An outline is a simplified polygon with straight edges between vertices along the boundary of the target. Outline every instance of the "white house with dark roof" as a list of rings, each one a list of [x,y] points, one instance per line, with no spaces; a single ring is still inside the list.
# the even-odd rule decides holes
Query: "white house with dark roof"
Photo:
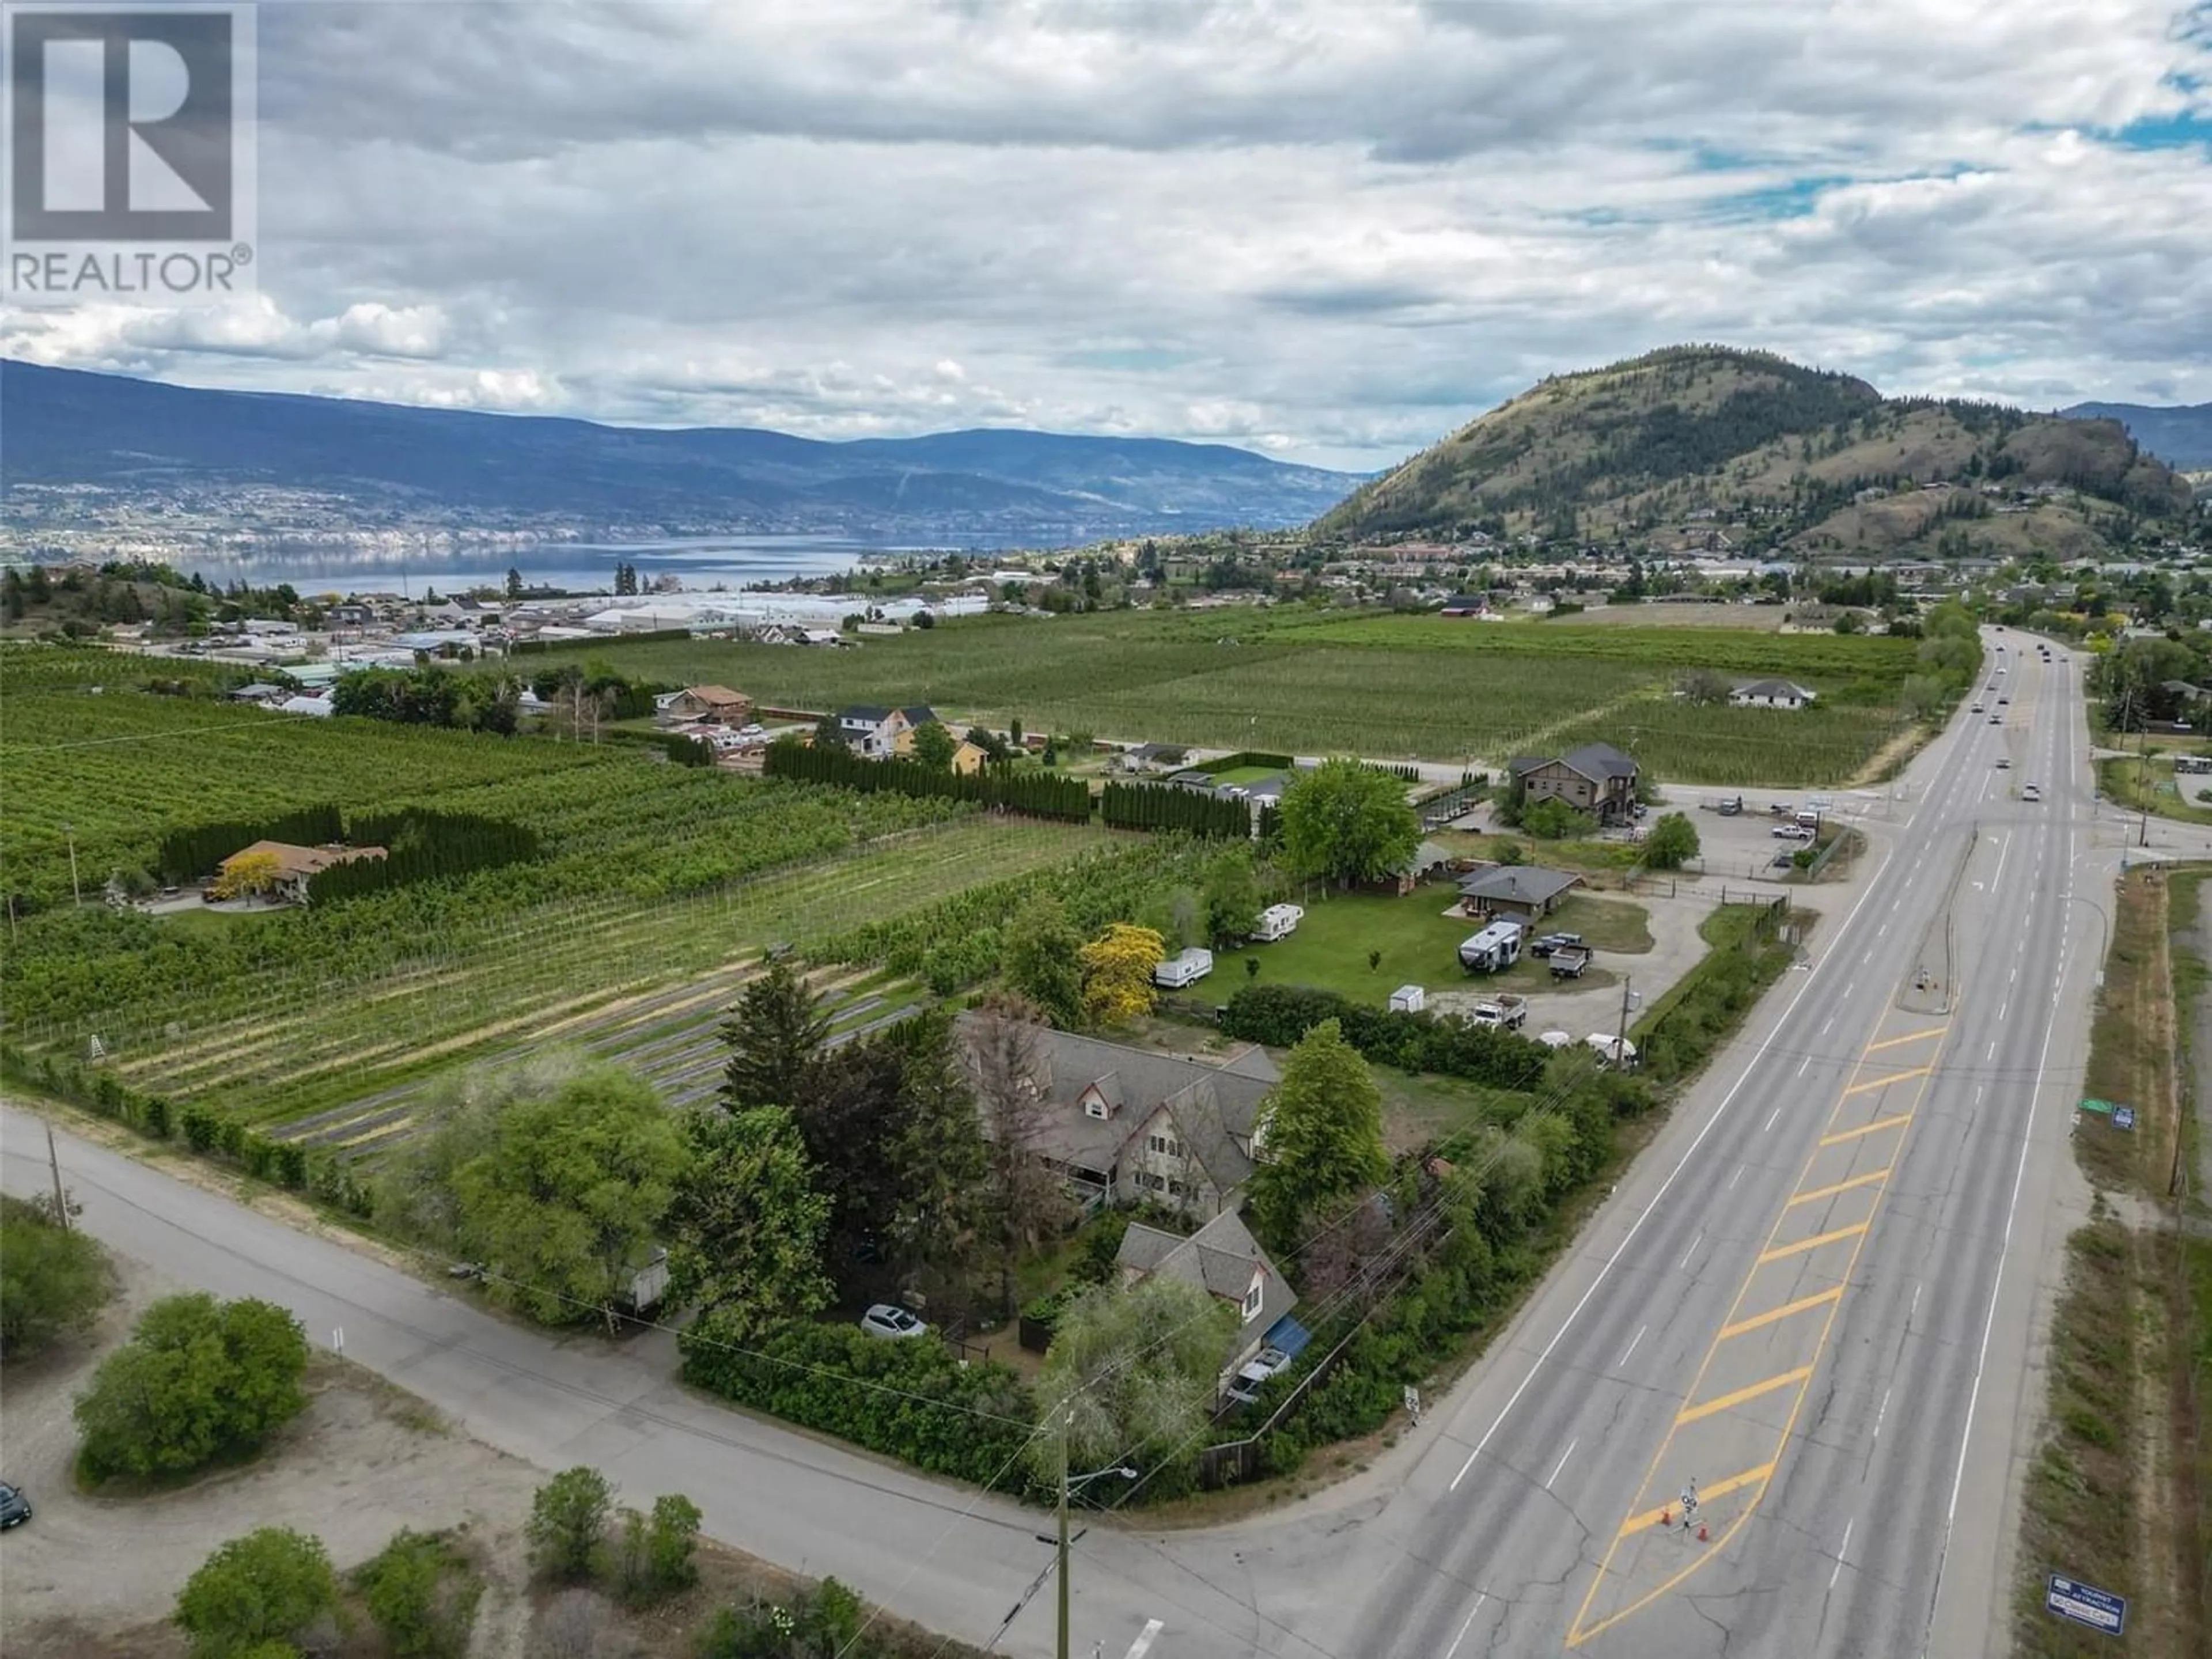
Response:
[[[897,708],[854,706],[840,711],[837,717],[838,735],[852,750],[869,758],[880,759],[912,752],[913,732],[923,725],[938,722],[939,717],[927,706]]]
[[[1133,1221],[1127,1230],[1116,1261],[1125,1286],[1162,1277],[1193,1283],[1235,1310],[1238,1321],[1224,1358],[1223,1375],[1230,1375],[1249,1358],[1297,1304],[1297,1296],[1234,1210],[1223,1212],[1188,1237]]]
[[[1790,681],[1777,679],[1761,679],[1738,684],[1730,694],[1730,703],[1735,706],[1793,709],[1802,708],[1815,701],[1817,694],[1812,690]]]

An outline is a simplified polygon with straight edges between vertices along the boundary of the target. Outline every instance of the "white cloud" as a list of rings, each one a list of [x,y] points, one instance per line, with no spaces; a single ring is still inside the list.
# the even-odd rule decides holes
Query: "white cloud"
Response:
[[[848,437],[994,422],[1201,437],[1363,466],[1391,459],[1538,376],[1688,338],[1767,346],[1902,390],[2003,396],[2044,404],[2083,397],[2212,399],[2212,162],[2207,146],[2130,150],[2111,136],[2130,123],[2206,114],[2212,55],[2169,0],[2081,0],[1996,9],[1977,0],[1865,0],[1850,8],[1604,0],[1584,5],[1303,0],[757,0],[731,8],[282,4],[262,11],[261,301],[229,313],[0,317],[0,348],[27,357],[192,380],[672,423],[732,422]]]

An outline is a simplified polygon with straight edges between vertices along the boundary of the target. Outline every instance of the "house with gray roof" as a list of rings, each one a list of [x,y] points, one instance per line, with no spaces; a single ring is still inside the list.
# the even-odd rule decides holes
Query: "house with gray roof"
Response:
[[[1037,1026],[1024,1048],[1031,1057],[1028,1085],[1049,1109],[1030,1144],[1036,1154],[1085,1200],[1120,1206],[1148,1199],[1203,1222],[1231,1207],[1253,1167],[1253,1134],[1261,1103],[1280,1077],[1264,1049],[1252,1044],[1224,1060],[1170,1055]],[[975,1015],[963,1015],[957,1025],[963,1062],[976,1078]]]
[[[1815,701],[1817,694],[1810,689],[1790,681],[1778,679],[1761,679],[1737,684],[1731,692],[1730,702],[1733,706],[1795,709],[1804,708]]]
[[[1594,815],[1602,824],[1626,822],[1632,817],[1639,769],[1633,758],[1608,744],[1595,742],[1556,757],[1516,757],[1509,763],[1510,774],[1522,791],[1525,806],[1549,799],[1559,799],[1576,810]]]
[[[1571,872],[1525,865],[1492,866],[1462,879],[1459,884],[1462,908],[1469,915],[1498,916],[1531,921],[1549,914],[1567,892],[1582,883],[1582,877]]]
[[[1224,1211],[1187,1238],[1136,1221],[1128,1226],[1116,1259],[1124,1285],[1132,1285],[1158,1276],[1193,1283],[1237,1311],[1237,1325],[1224,1357],[1223,1375],[1230,1375],[1249,1358],[1297,1304],[1297,1296],[1234,1210]]]

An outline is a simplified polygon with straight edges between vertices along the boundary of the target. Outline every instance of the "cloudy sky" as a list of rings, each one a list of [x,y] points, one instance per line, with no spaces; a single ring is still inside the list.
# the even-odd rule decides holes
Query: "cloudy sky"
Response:
[[[290,390],[656,424],[747,424],[837,438],[989,424],[1223,440],[1324,465],[1385,465],[1542,376],[1686,340],[1765,346],[1900,391],[1994,396],[2044,408],[2085,398],[2212,402],[2212,3],[2116,0],[746,0],[659,6],[278,1],[261,5],[258,301],[226,312],[0,312],[5,355],[210,386]]]

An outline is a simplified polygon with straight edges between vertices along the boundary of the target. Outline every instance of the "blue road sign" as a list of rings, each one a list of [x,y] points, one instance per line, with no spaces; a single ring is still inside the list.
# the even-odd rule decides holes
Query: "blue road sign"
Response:
[[[2133,1130],[2136,1121],[2136,1115],[2132,1107],[2118,1106],[2113,1109],[2112,1121],[2116,1127],[2122,1130]]]
[[[2045,1610],[2057,1616],[2116,1637],[2123,1633],[2128,1606],[2124,1598],[2054,1573],[2047,1577]]]

